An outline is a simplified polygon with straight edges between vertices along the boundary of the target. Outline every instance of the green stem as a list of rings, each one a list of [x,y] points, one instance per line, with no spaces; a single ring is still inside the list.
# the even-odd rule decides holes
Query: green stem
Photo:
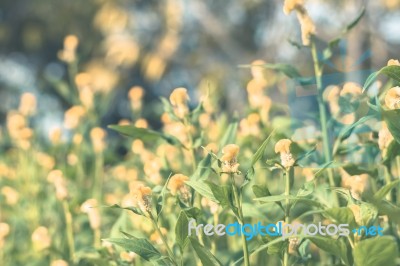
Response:
[[[290,202],[289,198],[290,194],[290,180],[294,178],[290,177],[293,172],[291,168],[288,168],[285,173],[285,198],[286,196],[285,203],[285,224],[289,224],[290,222]],[[289,262],[289,257],[288,248],[286,248],[284,253],[283,264],[285,266],[287,266]]]
[[[70,260],[73,261],[75,252],[74,238],[73,227],[72,217],[67,200],[63,200],[62,205],[63,203],[63,207],[65,218],[66,227],[67,239],[67,244],[68,242]]]
[[[330,149],[328,128],[327,127],[327,116],[325,106],[323,100],[322,94],[323,94],[322,80],[321,78],[323,71],[319,63],[316,46],[314,40],[312,40],[311,45],[311,50],[313,61],[315,75],[316,79],[317,93],[318,106],[320,115],[321,128],[322,132],[323,150],[325,161],[327,163],[332,161],[332,157]],[[333,169],[329,168],[328,167],[327,172],[330,186],[334,187],[336,186],[334,178]],[[339,206],[339,201],[336,193],[333,194],[334,200],[334,205]]]
[[[149,217],[153,224],[155,229],[158,233],[160,235],[161,239],[167,250],[169,256],[171,260],[174,264],[174,265],[178,265],[175,259],[175,257],[170,247],[169,246],[167,241],[165,237],[162,233],[157,223],[155,218],[151,212],[149,212]]]
[[[242,207],[239,196],[240,192],[240,189],[236,187],[234,179],[234,174],[230,174],[233,190],[236,207],[238,208],[238,217],[237,218],[240,225],[243,226],[244,222],[244,218],[243,214]],[[244,265],[246,266],[250,266],[249,257],[248,247],[246,237],[244,234],[241,234],[242,246],[243,251],[244,255]]]

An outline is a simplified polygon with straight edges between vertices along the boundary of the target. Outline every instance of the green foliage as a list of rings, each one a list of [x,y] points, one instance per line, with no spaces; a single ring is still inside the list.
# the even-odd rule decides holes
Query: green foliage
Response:
[[[396,265],[396,259],[398,256],[398,248],[396,243],[393,237],[387,236],[383,236],[381,237],[367,239],[362,241],[356,245],[353,251],[354,262],[355,266],[374,265]]]

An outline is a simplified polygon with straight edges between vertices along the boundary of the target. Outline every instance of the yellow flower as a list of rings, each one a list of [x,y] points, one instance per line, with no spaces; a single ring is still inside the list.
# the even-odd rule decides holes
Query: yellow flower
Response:
[[[283,8],[284,13],[287,15],[289,14],[299,6],[303,6],[304,4],[304,0],[285,0]]]
[[[100,227],[100,223],[101,219],[98,207],[98,203],[96,199],[89,199],[83,203],[80,208],[82,212],[88,214],[88,215],[90,226],[93,229],[99,229]]]
[[[287,15],[291,13],[294,9],[296,11],[297,15],[301,28],[303,45],[309,45],[310,43],[310,39],[311,35],[315,34],[316,30],[315,24],[314,23],[308,14],[308,13],[304,6],[304,0],[285,0],[284,6],[283,9],[285,14]]]
[[[282,139],[278,141],[275,146],[275,153],[280,153],[281,163],[285,168],[290,167],[294,165],[295,161],[293,158],[293,156],[290,150],[290,146],[292,142],[291,140],[287,139]]]
[[[46,227],[40,226],[33,232],[31,238],[34,245],[38,250],[42,250],[47,248],[50,247],[51,243],[51,239],[47,228]]]
[[[20,113],[25,116],[29,116],[33,115],[36,111],[36,98],[34,94],[30,93],[23,93],[20,100],[19,111]]]
[[[235,173],[238,172],[238,167],[240,166],[237,162],[237,157],[240,150],[239,146],[235,144],[227,144],[222,150],[222,154],[221,161],[223,162],[223,166],[222,168],[223,172],[231,173]]]
[[[400,64],[399,60],[391,59],[387,62],[387,66],[394,66],[392,65],[396,66],[400,66]]]
[[[19,198],[19,193],[14,189],[8,186],[3,186],[1,190],[1,194],[5,197],[5,200],[6,204],[10,205],[14,205],[18,202]]]
[[[49,138],[51,142],[53,145],[57,145],[60,144],[62,136],[62,129],[58,127],[53,129],[49,132]]]
[[[152,192],[151,188],[148,187],[143,185],[138,185],[135,191],[132,192],[133,195],[137,202],[137,204],[141,210],[145,213],[147,213],[151,212],[152,205],[151,198]]]
[[[10,226],[6,223],[0,223],[0,240],[5,238],[10,232]]]
[[[129,97],[132,110],[140,110],[142,106],[142,99],[144,95],[145,92],[143,88],[139,86],[135,86],[131,88],[128,93],[128,97]]]
[[[64,117],[64,126],[68,129],[73,129],[77,128],[80,123],[86,112],[83,106],[73,106],[65,112]]]
[[[391,143],[394,139],[394,138],[388,128],[386,122],[383,121],[382,123],[382,127],[379,131],[378,136],[378,144],[380,149],[383,153],[384,157],[386,155],[387,149]]]
[[[56,198],[59,200],[65,200],[68,196],[68,191],[66,181],[63,176],[63,173],[59,170],[54,170],[49,173],[47,178],[48,182],[52,183],[54,186],[56,190]]]
[[[188,181],[189,179],[190,178],[182,174],[174,174],[170,179],[167,186],[169,190],[170,190],[172,195],[176,195],[178,191],[179,192],[185,192],[182,190],[185,190],[185,181]]]
[[[142,128],[148,128],[148,123],[146,119],[141,118],[139,119],[135,122],[135,127]]]
[[[106,133],[102,128],[96,127],[97,128],[93,128],[90,132],[90,135],[94,150],[96,153],[100,153],[101,152],[105,149],[106,145],[105,141]]]
[[[354,216],[355,220],[358,225],[361,225],[362,223],[361,210],[360,206],[355,204],[352,204],[348,206],[352,212]]]
[[[160,235],[157,231],[154,231],[150,236],[150,241],[158,244],[162,244],[162,239]],[[161,233],[165,236],[167,233],[167,229],[162,227],[160,229]]]
[[[69,35],[65,37],[64,42],[64,49],[58,52],[58,55],[59,59],[67,63],[70,63],[76,60],[76,49],[78,45],[79,41],[77,37],[74,35]]]
[[[369,179],[368,174],[354,175],[352,176],[348,174],[345,170],[341,169],[340,170],[342,178],[342,187],[350,189],[350,192],[353,198],[360,200],[363,193],[369,186]]]
[[[171,103],[174,108],[174,112],[177,117],[179,118],[183,118],[188,114],[189,110],[187,105],[188,99],[189,101],[189,96],[186,89],[184,88],[177,88],[175,89],[174,89],[169,98]]]
[[[388,108],[392,110],[395,109],[399,109],[400,107],[400,87],[396,86],[398,87],[394,87],[388,90],[385,97],[385,103]]]
[[[66,266],[70,265],[65,261],[60,259],[58,260],[56,260],[52,261],[50,266]]]

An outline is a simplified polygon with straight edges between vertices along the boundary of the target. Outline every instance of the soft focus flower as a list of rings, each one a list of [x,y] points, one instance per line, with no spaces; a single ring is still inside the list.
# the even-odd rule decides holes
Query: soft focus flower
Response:
[[[275,146],[275,153],[280,153],[281,163],[285,168],[290,167],[294,165],[295,161],[293,158],[293,156],[290,150],[290,146],[292,142],[291,140],[287,139],[282,139],[278,141]]]
[[[245,136],[250,136],[248,135],[254,136],[258,136],[260,133],[260,128],[259,124],[260,122],[260,118],[259,114],[255,113],[253,113],[247,116],[247,118],[241,120],[239,126],[240,126],[241,134],[243,134]]]
[[[380,131],[379,129],[378,138],[378,143],[379,147],[382,152],[383,156],[385,156],[387,151],[387,149],[391,143],[394,139],[394,138],[388,128],[386,122],[383,121],[382,124]]]
[[[368,174],[354,175],[352,176],[348,174],[345,170],[341,169],[340,170],[342,178],[342,187],[350,189],[350,192],[353,198],[360,200],[362,195],[364,191],[366,191],[369,186],[369,179]]]
[[[132,110],[140,110],[142,107],[142,100],[145,92],[143,88],[139,86],[134,86],[129,90],[128,95],[130,102]]]
[[[49,170],[53,169],[56,163],[55,160],[55,158],[45,153],[41,152],[37,152],[35,155],[37,163],[44,168],[44,169]]]
[[[162,238],[158,232],[156,231],[154,231],[150,236],[150,241],[158,244],[162,244],[163,242],[162,243]],[[161,233],[165,236],[167,233],[168,232],[166,228],[161,227],[160,229]]]
[[[348,206],[352,212],[354,216],[355,220],[358,225],[362,225],[362,219],[361,210],[360,206],[355,204],[352,204]]]
[[[23,93],[20,100],[19,111],[20,113],[25,116],[29,116],[33,115],[36,111],[36,98],[34,94],[30,93]]]
[[[31,238],[35,248],[39,250],[42,250],[47,248],[50,247],[51,243],[51,239],[47,228],[43,226],[40,226],[33,232]]]
[[[83,203],[80,208],[82,212],[87,214],[89,219],[90,227],[93,229],[99,229],[100,227],[100,223],[101,219],[100,214],[98,207],[98,203],[96,199],[89,199]]]
[[[68,129],[73,129],[77,128],[84,116],[86,112],[83,106],[73,106],[65,112],[64,117],[64,126]]]
[[[216,214],[218,211],[219,207],[218,203],[215,202],[208,199],[209,198],[202,197],[201,202],[202,207],[206,208],[206,207],[210,209],[211,214]]]
[[[16,144],[20,147],[25,150],[31,147],[30,139],[32,138],[33,134],[33,129],[29,128],[25,117],[19,113],[17,112],[12,111],[7,114],[7,129],[10,136]]]
[[[67,35],[64,39],[64,49],[58,52],[58,55],[59,59],[67,63],[71,63],[76,60],[76,49],[78,45],[79,41],[77,37],[74,35]]]
[[[0,249],[2,249],[4,245],[4,240],[6,236],[10,233],[10,226],[6,223],[0,223]]]
[[[97,127],[95,128],[94,128],[90,131],[90,135],[93,146],[93,148],[96,153],[100,153],[105,149],[106,145],[105,139],[106,135],[106,133],[104,129]]]
[[[146,119],[141,118],[137,120],[136,119],[135,126],[135,127],[140,128],[148,128],[148,123]]]
[[[189,179],[190,178],[182,174],[176,174],[172,176],[171,177],[167,186],[169,190],[170,190],[172,195],[176,195],[178,192],[182,193],[183,196],[189,192],[185,184],[185,181],[188,181]]]
[[[152,192],[151,188],[141,185],[143,186],[138,186],[136,190],[132,192],[136,200],[139,207],[144,213],[148,213],[151,212],[152,205],[151,198]]]
[[[14,205],[18,202],[19,198],[19,194],[14,188],[7,186],[3,186],[1,190],[1,194],[5,197],[5,200],[6,204],[10,205]]]
[[[56,198],[59,200],[65,200],[68,196],[68,191],[66,181],[64,177],[63,178],[63,173],[59,170],[54,170],[50,172],[47,177],[47,181],[51,183],[55,186],[56,192]]]
[[[303,45],[309,45],[310,43],[310,36],[314,34],[315,34],[316,30],[314,22],[313,22],[304,6],[304,0],[285,0],[283,9],[285,14],[287,15],[291,13],[292,11],[296,11],[299,22],[301,26],[302,36]]]
[[[240,150],[239,146],[235,144],[227,144],[222,150],[222,154],[221,160],[223,163],[222,171],[225,172],[230,173],[234,173],[238,172],[238,169],[239,165],[237,162],[237,157]]]
[[[129,262],[133,262],[134,258],[135,260],[136,254],[134,252],[130,252],[122,251],[120,254],[120,256],[121,260]]]
[[[400,107],[400,87],[396,86],[398,87],[394,87],[388,90],[385,97],[385,104],[388,108],[392,110],[395,109],[399,109]]]
[[[388,59],[387,66],[400,66],[400,64],[399,60],[391,59],[389,61]]]
[[[187,103],[189,100],[189,96],[186,89],[184,88],[178,88],[174,89],[169,98],[171,103],[174,108],[174,112],[177,117],[182,119],[183,118],[188,114],[189,110]]]
[[[162,180],[162,178],[160,172],[160,171],[162,167],[161,161],[157,158],[154,157],[145,161],[144,166],[144,171],[145,175],[149,178],[152,183],[156,184],[160,184]]]
[[[204,147],[205,151],[204,150],[205,154],[206,155],[210,152],[214,153],[215,155],[218,151],[218,145],[215,143],[213,142],[208,144]]]
[[[51,142],[53,145],[57,145],[61,143],[62,133],[62,129],[58,127],[53,129],[49,132],[49,138]]]
[[[67,266],[69,265],[65,260],[60,259],[52,261],[50,266]]]

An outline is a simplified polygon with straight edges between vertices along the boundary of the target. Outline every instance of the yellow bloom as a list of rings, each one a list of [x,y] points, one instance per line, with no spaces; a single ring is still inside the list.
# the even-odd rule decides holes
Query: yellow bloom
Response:
[[[223,172],[234,173],[238,172],[238,167],[240,166],[237,162],[237,157],[240,150],[239,146],[235,144],[227,144],[222,150],[222,154],[221,161],[223,162],[223,166],[222,168]]]
[[[151,198],[152,192],[151,188],[147,187],[148,186],[139,185],[136,190],[132,192],[133,195],[137,201],[137,204],[142,211],[146,213],[147,213],[151,212],[152,205]]]
[[[162,244],[162,239],[160,235],[157,231],[154,231],[150,236],[150,241],[158,244]],[[165,236],[167,233],[167,229],[162,227],[160,229],[161,233]]]
[[[143,88],[139,86],[135,86],[131,88],[128,93],[128,97],[129,97],[132,110],[140,110],[142,106],[142,99],[144,95],[145,92]]]
[[[395,109],[399,109],[400,107],[400,87],[396,86],[398,87],[394,87],[388,90],[385,97],[385,103],[388,108],[392,110]]]
[[[68,196],[68,191],[66,181],[63,176],[63,173],[59,170],[54,170],[49,173],[47,178],[48,182],[52,183],[54,186],[56,190],[56,198],[59,200],[63,200],[67,198]]]
[[[73,129],[77,128],[84,116],[86,112],[83,106],[73,106],[65,112],[64,117],[64,126],[68,129]]]
[[[0,223],[0,239],[4,239],[10,232],[10,226],[6,223]]]
[[[174,108],[174,112],[177,117],[182,118],[183,118],[188,114],[189,110],[187,104],[189,100],[189,96],[186,89],[184,88],[178,88],[174,89],[169,98],[171,103]]]
[[[295,161],[293,158],[293,156],[290,150],[290,146],[292,142],[291,140],[287,139],[282,139],[278,141],[275,146],[275,153],[280,153],[281,163],[284,167],[290,167],[294,165]]]
[[[400,64],[399,60],[391,59],[387,62],[387,66],[394,66],[392,65],[396,66],[400,66]]]
[[[11,187],[7,186],[3,186],[1,190],[1,194],[5,197],[5,200],[6,204],[10,205],[14,205],[18,202],[19,198],[19,194],[16,190]]]
[[[36,98],[34,94],[30,93],[23,93],[20,100],[19,111],[20,113],[25,116],[29,116],[33,115],[36,111]]]
[[[96,199],[89,199],[83,203],[80,208],[82,212],[88,214],[88,215],[90,226],[93,229],[99,229],[100,227],[100,223],[101,219],[98,207],[98,203]]]
[[[148,128],[148,123],[146,119],[141,118],[139,119],[135,122],[135,127],[142,128]]]
[[[287,15],[291,13],[294,9],[296,11],[297,15],[301,28],[303,45],[309,45],[310,43],[310,39],[311,35],[315,34],[316,30],[316,29],[315,25],[304,6],[304,0],[285,0],[285,1],[283,9],[285,14]]]
[[[378,136],[378,144],[380,149],[383,153],[384,157],[386,155],[387,149],[391,143],[394,139],[394,138],[388,128],[386,122],[383,121],[382,123],[382,127],[379,131]]]
[[[40,226],[33,232],[31,238],[34,245],[38,250],[42,250],[47,248],[50,247],[51,243],[51,239],[47,228],[46,227]]]
[[[182,174],[174,174],[170,179],[167,186],[169,190],[170,190],[172,195],[176,195],[178,191],[179,192],[183,192],[185,185],[185,181],[188,181],[189,179],[190,178]]]
[[[49,132],[49,138],[51,142],[53,145],[57,145],[60,144],[62,136],[62,129],[58,127],[53,129]]]
[[[102,128],[96,127],[97,128],[93,128],[90,132],[90,135],[94,150],[96,153],[100,153],[101,152],[105,149],[106,145],[105,141],[106,133]]]
[[[52,261],[50,266],[66,266],[70,265],[65,261],[60,259],[58,260],[56,260]]]
[[[67,63],[70,63],[76,60],[76,49],[78,45],[79,41],[77,37],[74,35],[69,35],[65,37],[64,42],[64,49],[58,52],[58,55],[59,59]]]
[[[303,6],[304,4],[304,0],[285,0],[283,8],[284,13],[287,15],[289,14],[299,6]]]

